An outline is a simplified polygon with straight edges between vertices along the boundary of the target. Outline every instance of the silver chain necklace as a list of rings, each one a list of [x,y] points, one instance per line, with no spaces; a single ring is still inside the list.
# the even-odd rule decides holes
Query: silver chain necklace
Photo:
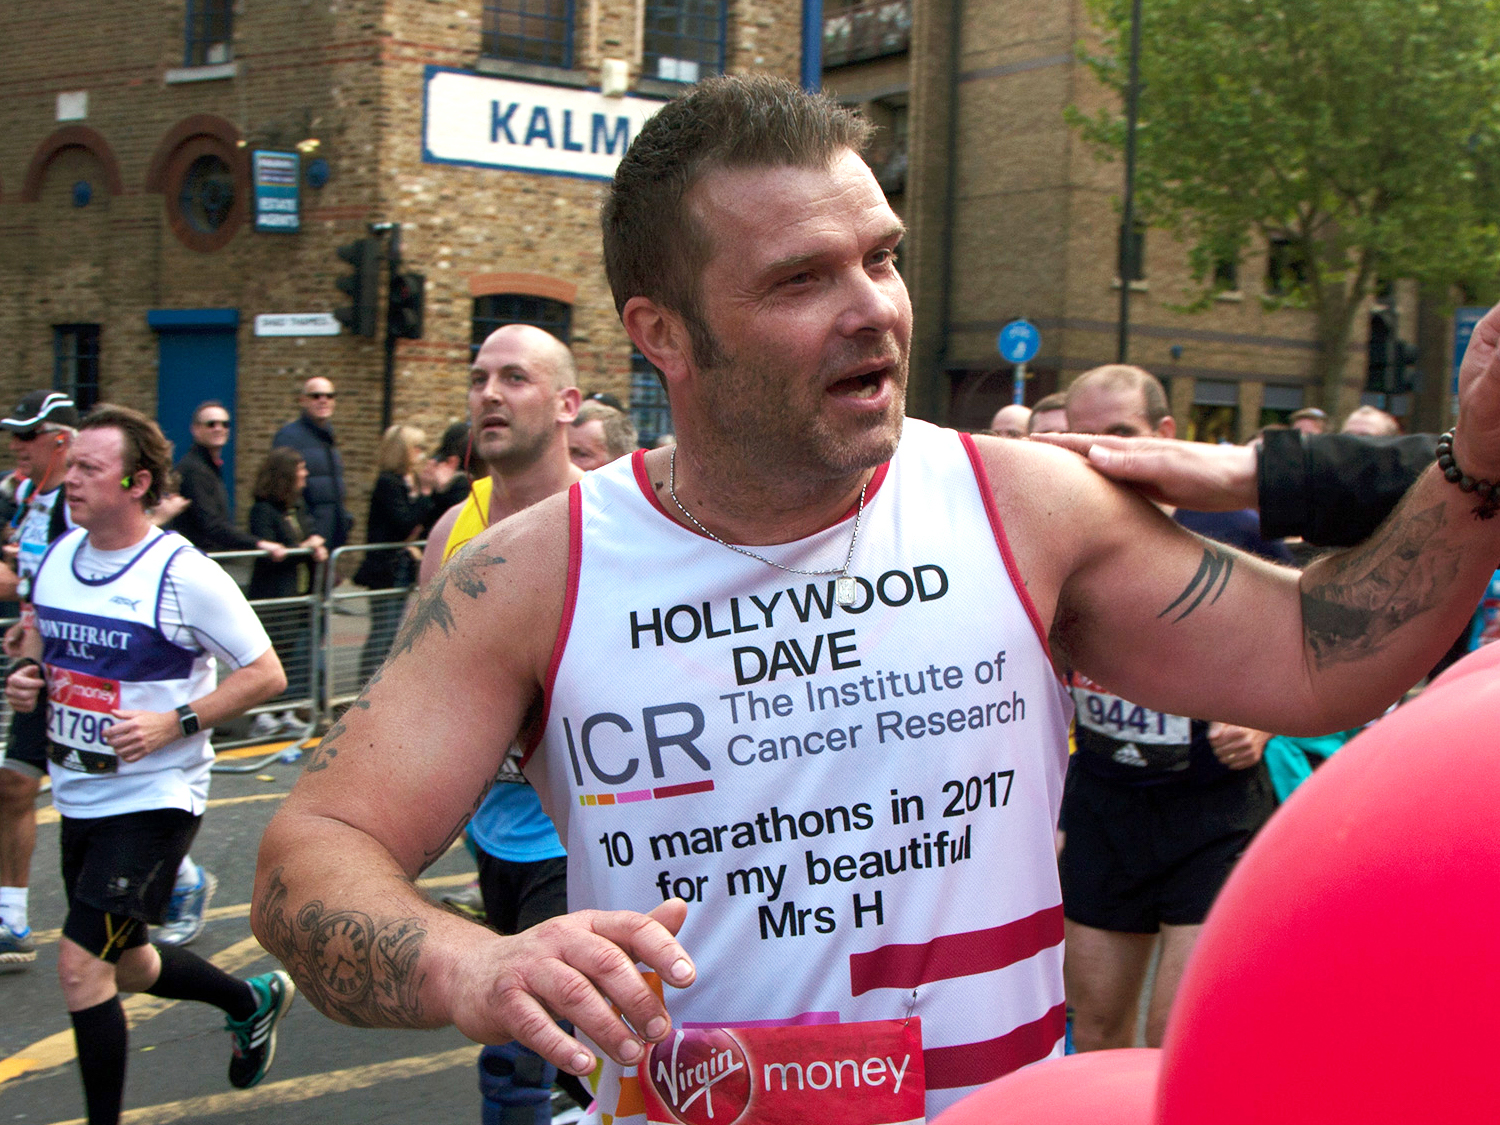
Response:
[[[851,606],[855,602],[856,580],[849,572],[858,535],[869,480],[861,487],[851,538],[843,565],[840,569],[810,570],[787,566],[748,549],[728,542],[705,527],[683,504],[675,492],[675,460],[676,448],[674,444],[669,458],[669,495],[682,514],[703,534],[728,549],[790,573],[811,576],[838,575],[835,590],[836,602],[843,607]]]

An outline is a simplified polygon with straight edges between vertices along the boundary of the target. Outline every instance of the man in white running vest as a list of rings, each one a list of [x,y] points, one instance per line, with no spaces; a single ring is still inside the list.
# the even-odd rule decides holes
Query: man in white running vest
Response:
[[[1320,561],[1304,575],[1206,545],[1072,455],[1031,443],[968,437],[903,417],[912,309],[894,257],[904,232],[860,153],[868,126],[827,100],[758,75],[707,80],[648,120],[620,164],[603,208],[604,258],[625,330],[667,381],[678,445],[623,458],[477,536],[413,610],[395,656],[328,740],[263,837],[252,922],[258,937],[337,1019],[371,1026],[454,1026],[481,1043],[518,1039],[596,1087],[598,1120],[699,1120],[710,1095],[716,1115],[859,1125],[931,1117],[983,1082],[1060,1050],[1063,1026],[1061,905],[1053,843],[1071,708],[1056,671],[1069,665],[1154,709],[1295,732],[1337,729],[1374,715],[1428,669],[1482,593],[1500,550],[1500,522],[1473,519],[1476,497],[1429,473],[1372,546]],[[412,882],[454,839],[514,738],[531,751],[523,764],[568,847],[569,914],[505,938],[437,909]],[[1472,476],[1500,480],[1500,312],[1477,328],[1468,359],[1454,457]]]
[[[209,1003],[224,1011],[235,1043],[229,1069],[230,1084],[243,1088],[259,1083],[274,1056],[276,1027],[296,991],[284,972],[239,981],[185,948],[150,944],[147,927],[161,923],[178,869],[204,814],[213,755],[208,729],[283,691],[286,679],[268,637],[231,578],[177,534],[161,532],[148,517],[171,476],[171,448],[154,421],[127,407],[99,406],[83,421],[70,449],[62,487],[75,528],[49,547],[32,581],[36,631],[26,633],[26,651],[7,674],[6,696],[17,713],[35,709],[45,679],[52,797],[61,818],[61,855],[68,910],[59,942],[58,972],[74,1030],[90,1125],[112,1125],[119,1117],[126,1069],[126,1019],[117,994],[122,990]],[[216,684],[215,658],[227,660],[235,669]]]

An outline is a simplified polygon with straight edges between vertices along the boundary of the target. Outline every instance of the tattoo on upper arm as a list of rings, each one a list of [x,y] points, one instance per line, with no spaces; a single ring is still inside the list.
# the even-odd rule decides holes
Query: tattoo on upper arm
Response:
[[[420,968],[420,955],[427,933],[418,917],[377,921],[360,911],[327,909],[320,900],[308,902],[292,913],[282,867],[271,874],[265,900],[258,906],[259,932],[268,950],[279,958],[317,1008],[332,1017],[358,1027],[411,1027],[424,1025],[420,992],[426,975]]]
[[[486,544],[476,542],[466,546],[442,569],[419,599],[397,637],[390,654],[390,659],[411,651],[418,641],[436,626],[446,635],[451,633],[455,619],[446,595],[450,584],[471,599],[476,599],[488,590],[481,573],[487,568],[505,563],[507,559],[497,554],[492,554]]]
[[[346,732],[347,728],[344,715],[339,717],[309,754],[303,767],[303,773],[317,772],[327,768],[338,755],[339,751],[336,743]],[[350,706],[349,710],[367,710],[370,706],[367,696],[369,692],[382,678],[382,669],[377,669],[367,682],[360,696]]]
[[[1379,652],[1396,629],[1440,603],[1444,591],[1458,575],[1463,553],[1440,534],[1446,519],[1441,503],[1420,511],[1410,511],[1404,502],[1370,541],[1325,561],[1315,583],[1304,586],[1301,596],[1304,633],[1318,667],[1363,659]]]
[[[1214,544],[1205,543],[1202,557],[1197,571],[1182,593],[1168,606],[1158,614],[1158,618],[1164,617],[1189,602],[1172,620],[1173,624],[1182,621],[1201,605],[1206,598],[1212,604],[1217,601],[1225,588],[1234,569],[1235,561],[1233,554]]]

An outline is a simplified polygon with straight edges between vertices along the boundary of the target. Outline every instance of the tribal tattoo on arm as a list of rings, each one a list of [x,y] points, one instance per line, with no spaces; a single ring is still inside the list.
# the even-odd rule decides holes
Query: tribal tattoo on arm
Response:
[[[419,960],[427,932],[419,917],[378,921],[359,911],[327,909],[321,900],[308,901],[293,913],[281,867],[271,874],[266,900],[258,908],[261,936],[268,950],[280,959],[315,1006],[331,1017],[356,1027],[391,1028],[426,1026],[420,993],[425,979]]]
[[[1234,569],[1235,561],[1233,554],[1214,544],[1205,542],[1202,558],[1197,571],[1182,593],[1156,617],[1161,618],[1180,610],[1172,620],[1173,624],[1180,622],[1191,614],[1206,600],[1211,604],[1217,601],[1224,590]]]
[[[1384,648],[1391,635],[1410,620],[1440,604],[1444,592],[1457,577],[1464,553],[1442,534],[1446,514],[1441,503],[1416,512],[1405,501],[1368,542],[1322,562],[1312,583],[1305,578],[1301,598],[1305,638],[1318,668],[1372,657]]]

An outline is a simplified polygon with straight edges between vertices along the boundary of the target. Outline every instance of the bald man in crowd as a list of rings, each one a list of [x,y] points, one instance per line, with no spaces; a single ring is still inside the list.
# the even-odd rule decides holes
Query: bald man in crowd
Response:
[[[1080,1051],[1132,1046],[1147,966],[1159,936],[1162,951],[1148,1007],[1146,1045],[1160,1047],[1175,992],[1206,913],[1239,856],[1275,808],[1274,793],[1262,757],[1267,735],[1246,727],[1165,713],[1140,706],[1072,669],[1068,677],[1076,708],[1076,752],[1070,763],[1061,811],[1065,842],[1060,860],[1066,937],[1064,971],[1068,1000],[1074,1010],[1074,1041]],[[1175,426],[1161,382],[1140,367],[1115,364],[1081,374],[1067,391],[1066,410],[1072,432],[1132,438],[1175,438]],[[1217,537],[1249,550],[1256,546],[1234,526]],[[1211,557],[1222,567],[1233,567],[1232,557],[1210,546]],[[1230,520],[1228,513],[1208,519]]]
[[[997,411],[991,420],[989,428],[996,436],[1018,438],[1027,436],[1032,410],[1020,404],[1008,404]]]
[[[301,410],[299,417],[284,425],[273,438],[272,447],[291,447],[301,454],[308,470],[308,476],[303,495],[311,514],[315,531],[322,536],[329,550],[336,550],[347,542],[355,520],[347,508],[343,461],[331,423],[337,396],[332,380],[315,375],[305,381],[298,399]]]

